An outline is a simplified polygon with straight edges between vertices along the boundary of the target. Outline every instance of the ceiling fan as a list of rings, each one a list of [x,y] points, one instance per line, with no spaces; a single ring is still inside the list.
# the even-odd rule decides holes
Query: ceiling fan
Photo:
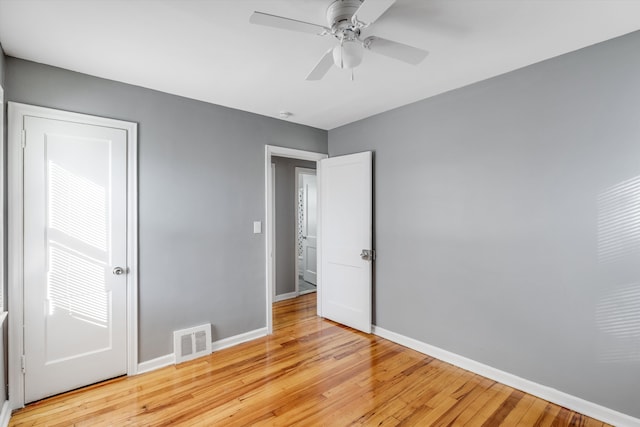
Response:
[[[396,0],[335,0],[328,6],[326,14],[329,26],[324,26],[256,11],[251,15],[250,23],[294,31],[316,34],[322,36],[330,35],[336,38],[339,44],[327,51],[307,76],[305,80],[321,80],[334,63],[338,68],[352,70],[361,63],[365,49],[382,55],[411,64],[417,65],[427,56],[428,52],[418,48],[390,40],[370,35],[362,40],[361,31],[371,25],[394,4]]]

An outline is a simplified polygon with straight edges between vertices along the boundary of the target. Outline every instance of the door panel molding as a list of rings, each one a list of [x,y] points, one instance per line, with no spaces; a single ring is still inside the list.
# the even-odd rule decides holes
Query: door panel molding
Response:
[[[24,406],[24,377],[22,373],[22,358],[24,346],[23,332],[24,328],[24,273],[23,269],[24,249],[24,211],[23,174],[24,166],[23,147],[23,131],[25,117],[31,116],[49,119],[121,129],[127,132],[127,260],[129,271],[126,282],[127,311],[127,375],[137,374],[138,348],[138,256],[137,225],[138,221],[137,200],[137,124],[129,122],[17,103],[8,102],[8,174],[8,291],[9,331],[8,363],[9,401],[13,410]]]

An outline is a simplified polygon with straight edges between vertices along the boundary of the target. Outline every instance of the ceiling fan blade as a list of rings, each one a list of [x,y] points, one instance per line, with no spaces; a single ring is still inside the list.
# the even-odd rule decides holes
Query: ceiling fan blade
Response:
[[[396,0],[365,0],[355,13],[354,15],[358,21],[368,24],[370,24],[374,22],[383,14],[394,4]]]
[[[329,29],[323,26],[297,20],[255,11],[250,18],[250,23],[294,31],[321,35],[326,31],[330,31]]]
[[[311,72],[307,76],[305,80],[312,81],[321,80],[333,65],[333,47],[327,51],[315,66]]]
[[[365,39],[363,43],[364,47],[376,53],[414,65],[419,64],[427,56],[429,52],[412,46],[378,37],[372,36]]]

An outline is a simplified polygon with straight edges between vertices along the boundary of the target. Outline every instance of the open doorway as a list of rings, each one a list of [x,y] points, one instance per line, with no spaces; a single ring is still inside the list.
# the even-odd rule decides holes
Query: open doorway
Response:
[[[316,189],[315,208],[306,203],[314,211],[311,216],[308,211],[306,219],[316,219],[311,240],[308,235],[309,223],[304,231],[298,222],[300,195],[298,189],[300,185],[304,186],[310,180],[297,177],[296,168],[307,170],[309,175],[316,170],[317,161],[329,157],[325,154],[272,146],[266,146],[265,159],[266,230],[267,270],[266,278],[267,300],[266,315],[268,333],[273,332],[273,303],[298,297],[301,292],[310,294],[306,297],[313,297],[322,293],[321,278],[315,272],[318,261],[318,251],[319,243],[315,237],[319,228],[318,214],[319,202]],[[317,285],[317,294],[311,289],[305,289],[306,283],[299,283],[299,276],[304,277],[307,270],[307,283]],[[309,244],[303,244],[306,235]],[[305,259],[303,255],[305,250],[309,256]],[[319,304],[318,312],[322,311]],[[303,253],[299,255],[301,247]]]
[[[273,301],[276,302],[297,297],[301,294],[315,292],[317,283],[316,267],[317,263],[317,219],[316,162],[286,157],[271,156],[273,178],[274,254],[275,276]]]

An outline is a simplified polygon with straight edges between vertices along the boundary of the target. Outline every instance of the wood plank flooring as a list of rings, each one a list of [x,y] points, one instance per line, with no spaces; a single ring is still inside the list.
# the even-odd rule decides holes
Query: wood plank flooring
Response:
[[[165,426],[170,425],[199,426],[397,426],[568,426],[603,427],[603,423],[411,350],[375,336],[369,336],[315,316],[315,293],[274,304],[274,334],[183,364],[132,377],[123,377],[34,403],[14,414],[10,426]]]

